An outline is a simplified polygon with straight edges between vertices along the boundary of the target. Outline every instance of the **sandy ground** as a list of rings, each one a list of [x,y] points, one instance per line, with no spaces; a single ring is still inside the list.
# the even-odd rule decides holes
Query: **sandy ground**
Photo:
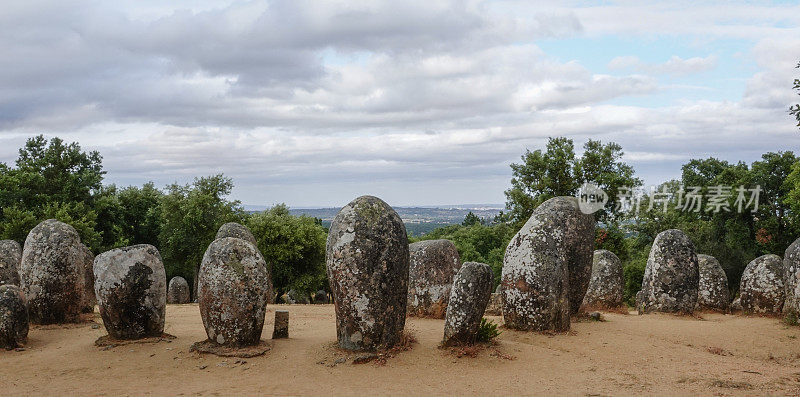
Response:
[[[335,329],[332,305],[270,306],[263,337],[270,339],[275,308],[290,310],[290,339],[273,341],[273,348],[264,356],[242,360],[189,352],[190,345],[205,338],[197,305],[170,305],[167,309],[166,332],[178,337],[170,342],[128,345],[103,350],[93,344],[106,331],[101,327],[95,329],[89,324],[65,327],[36,327],[31,330],[25,351],[0,351],[0,393],[15,395],[31,394],[66,395],[387,395],[525,395],[551,393],[562,395],[800,395],[800,327],[787,327],[777,319],[705,314],[702,319],[664,315],[639,316],[605,313],[606,322],[576,322],[569,334],[551,335],[504,331],[497,345],[479,352],[477,357],[459,357],[452,351],[437,349],[443,330],[443,320],[409,319],[406,327],[420,341],[411,349],[389,359],[385,365],[336,363],[345,354],[335,349]],[[499,323],[501,317],[489,317]]]

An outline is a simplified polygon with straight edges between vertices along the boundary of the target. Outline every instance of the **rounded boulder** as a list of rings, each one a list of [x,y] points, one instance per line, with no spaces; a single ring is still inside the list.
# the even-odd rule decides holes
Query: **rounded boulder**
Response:
[[[52,324],[78,321],[82,309],[84,277],[82,271],[84,255],[78,233],[72,226],[50,218],[40,223],[29,232],[24,245],[19,271],[21,289],[27,300],[30,322],[37,324]]]
[[[576,197],[557,197],[546,201],[536,208],[527,222],[511,240],[507,247],[503,262],[502,277],[503,314],[506,327],[522,330],[547,331],[565,331],[569,329],[570,315],[578,310],[584,298],[591,275],[591,266],[594,249],[594,217],[581,212]]]
[[[227,237],[214,240],[207,249],[204,255],[198,276],[198,302],[203,323],[209,340],[221,345],[233,347],[258,345],[263,328],[269,291],[266,286],[271,284],[265,261],[254,245],[240,238]]]
[[[25,298],[20,288],[15,285],[8,284],[4,285],[0,285],[0,347],[7,349],[13,349],[19,347],[26,342],[29,328],[29,321]]]
[[[475,344],[478,330],[491,295],[493,275],[490,265],[473,262],[468,262],[463,264],[454,279],[445,316],[444,335],[442,344],[446,346]]]
[[[257,242],[254,236],[249,228],[241,224],[234,222],[229,222],[224,224],[219,228],[217,233],[215,239],[219,239],[229,237],[239,238],[249,242],[252,244],[257,246]]]
[[[15,240],[2,240],[0,243],[0,285],[5,284],[19,285],[19,277],[18,268],[20,264],[22,255],[22,248]]]
[[[326,245],[326,267],[335,307],[337,336],[339,347],[349,350],[372,350],[392,347],[400,341],[405,323],[408,291],[409,267],[409,246],[405,227],[401,219],[390,206],[378,198],[371,196],[360,196],[342,208],[332,222]]]
[[[449,299],[454,277],[460,267],[460,261],[458,252],[453,242],[445,239],[416,242],[409,245],[410,259],[408,291],[407,314],[411,316],[438,318],[444,318]]]
[[[742,275],[740,285],[740,302],[743,312],[750,314],[778,314],[782,312],[785,298],[785,288],[783,264],[781,258],[773,254],[768,254],[755,259],[748,264]]]
[[[167,292],[167,304],[185,304],[190,302],[190,293],[188,283],[182,276],[177,276],[172,278],[169,282]]]
[[[583,303],[583,310],[587,311],[609,309],[615,309],[623,306],[623,290],[624,286],[622,265],[620,259],[613,253],[607,250],[596,250],[593,255],[592,270],[592,276]]]
[[[669,229],[658,234],[654,241],[650,252],[645,270],[641,289],[637,297],[637,308],[640,314],[654,311],[661,312],[691,314],[697,305],[699,282],[699,269],[697,255],[693,244],[685,233],[676,229]]]
[[[730,309],[730,295],[728,285],[727,277],[721,265],[717,259],[710,255],[698,254],[699,277],[698,296],[698,306],[702,309],[726,312]]]
[[[103,322],[110,337],[116,339],[139,339],[148,337],[159,336],[164,332],[164,322],[167,300],[167,277],[161,255],[156,248],[148,244],[141,244],[128,247],[112,249],[97,256],[94,261],[94,289]]]

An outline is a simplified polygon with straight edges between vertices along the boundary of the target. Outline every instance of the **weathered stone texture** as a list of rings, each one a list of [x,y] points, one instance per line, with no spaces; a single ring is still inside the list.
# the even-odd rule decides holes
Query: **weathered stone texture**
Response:
[[[141,244],[107,251],[97,256],[94,263],[95,291],[101,316],[109,336],[115,339],[137,339],[162,336],[164,330],[167,286],[165,269],[159,252],[153,245]]]
[[[440,239],[416,242],[409,246],[410,256],[409,281],[408,291],[407,314],[413,316],[436,318],[444,318],[454,277],[460,266],[459,253],[451,240]]]
[[[268,297],[267,285],[271,285],[267,268],[263,258],[254,245],[239,238],[227,237],[212,241],[205,253],[198,277],[198,300],[201,315],[209,340],[225,346],[240,347],[258,344],[263,328]]]
[[[699,271],[697,255],[693,244],[687,235],[678,229],[669,229],[658,234],[653,243],[646,266],[641,289],[637,297],[636,305],[640,314],[653,311],[688,314],[693,312],[697,304],[699,281]]]
[[[724,312],[728,311],[730,307],[730,295],[728,285],[727,277],[720,263],[713,257],[708,255],[698,254],[699,277],[698,298],[697,304],[699,308],[707,310],[712,310]]]
[[[782,312],[785,296],[784,268],[781,258],[773,254],[768,254],[755,259],[748,264],[743,273],[740,284],[740,301],[743,312],[750,314],[778,314]]]
[[[28,312],[24,295],[18,286],[10,284],[0,285],[0,348],[9,349],[13,349],[22,346],[27,340],[29,325]]]
[[[620,259],[613,253],[607,250],[596,250],[593,255],[592,270],[592,276],[583,303],[582,307],[584,311],[600,310],[605,309],[615,309],[623,306],[623,292],[624,286],[622,266]]]
[[[498,316],[502,316],[502,310],[503,306],[502,295],[501,293],[492,293],[490,297],[489,302],[485,311],[485,315]]]
[[[25,242],[19,272],[21,289],[27,300],[30,322],[37,324],[49,324],[79,321],[82,306],[84,278],[81,267],[84,260],[84,254],[77,231],[71,226],[53,219],[49,219],[40,223],[30,231]]]
[[[591,275],[591,267],[594,242],[594,217],[580,212],[576,197],[556,197],[545,202],[535,209],[531,217],[510,242],[505,253],[502,274],[503,314],[506,327],[514,329],[542,331],[548,330],[559,331],[569,330],[570,315],[578,310],[583,300]]]
[[[276,310],[275,314],[274,327],[272,338],[273,339],[289,338],[289,312],[285,310]]]
[[[176,276],[169,281],[167,293],[167,304],[185,304],[190,302],[190,293],[188,283],[183,277]]]
[[[19,276],[18,269],[21,261],[22,253],[22,248],[15,240],[2,240],[0,243],[0,285],[5,284],[19,285]]]
[[[83,259],[79,270],[83,278],[82,293],[82,312],[87,313],[92,313],[97,302],[94,287],[94,276],[93,267],[95,256],[87,246],[81,243],[80,247],[83,255]]]
[[[792,313],[796,315],[800,313],[800,237],[785,250],[783,261],[785,288],[784,289],[785,301],[783,311],[786,314]]]
[[[327,293],[323,290],[319,290],[315,293],[313,301],[314,304],[327,304],[329,303],[329,299]]]
[[[239,238],[249,242],[257,246],[257,242],[254,236],[248,227],[235,222],[229,222],[224,224],[219,228],[217,233],[215,239],[219,239],[229,237]]]
[[[391,207],[380,199],[370,196],[361,196],[343,207],[332,222],[327,242],[326,255],[327,272],[335,305],[337,334],[339,347],[350,350],[370,350],[390,348],[400,341],[405,323],[408,289],[409,267],[409,250],[406,230],[401,219]]]
[[[443,345],[448,346],[468,344],[473,344],[476,340],[477,333],[491,294],[492,281],[493,277],[491,267],[485,264],[473,262],[468,262],[463,264],[454,279],[445,318]]]

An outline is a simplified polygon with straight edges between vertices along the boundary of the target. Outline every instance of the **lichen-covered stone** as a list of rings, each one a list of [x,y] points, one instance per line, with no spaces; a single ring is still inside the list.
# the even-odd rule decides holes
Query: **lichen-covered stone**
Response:
[[[22,248],[15,240],[2,240],[0,243],[0,285],[5,284],[19,285],[19,277],[18,268],[21,261],[22,253]]]
[[[700,254],[698,256],[699,277],[698,298],[698,307],[702,309],[726,312],[729,310],[730,295],[729,293],[727,277],[721,265],[714,257],[708,255]]]
[[[95,291],[101,316],[109,336],[115,339],[137,339],[162,336],[164,330],[166,303],[166,275],[162,259],[157,249],[153,245],[141,244],[107,251],[97,256],[94,263]]]
[[[303,292],[294,289],[290,289],[285,296],[285,302],[289,304],[310,304],[310,299],[308,295]]]
[[[697,304],[699,281],[699,272],[697,255],[693,244],[687,235],[678,229],[669,229],[658,234],[653,243],[648,259],[642,283],[642,287],[637,297],[636,305],[640,314],[647,313],[653,311],[689,314],[693,312]]]
[[[77,231],[71,226],[50,218],[40,223],[29,232],[24,245],[19,271],[21,289],[27,300],[30,322],[37,324],[52,324],[78,321],[82,306],[84,281],[81,267],[84,260],[84,254]]]
[[[18,286],[10,284],[0,285],[0,348],[11,349],[19,347],[27,341],[29,326],[28,312],[24,295]]]
[[[223,346],[239,347],[259,344],[265,318],[268,295],[267,285],[271,285],[265,261],[254,245],[239,238],[227,237],[212,241],[205,252],[198,277],[198,299],[201,316],[209,340]]]
[[[505,326],[513,329],[543,331],[547,330],[560,331],[568,330],[570,315],[578,310],[586,292],[591,275],[591,266],[594,247],[594,217],[581,212],[576,197],[557,197],[546,201],[536,208],[527,222],[511,240],[506,250],[502,272],[503,313]]]
[[[392,347],[400,341],[405,323],[409,270],[409,250],[406,229],[401,219],[391,207],[380,199],[370,196],[361,196],[342,208],[332,222],[327,240],[326,255],[327,274],[330,282],[336,314],[337,339],[340,347],[349,350],[372,350]]]
[[[329,302],[328,296],[326,292],[324,290],[320,290],[315,293],[313,301],[314,304],[328,304]]]
[[[83,259],[79,269],[83,278],[82,293],[82,312],[87,313],[92,313],[97,302],[94,287],[94,276],[93,267],[95,256],[87,246],[83,244],[79,244],[83,255]]]
[[[273,339],[289,338],[289,312],[285,310],[276,310],[275,313],[274,328],[272,338]]]
[[[734,312],[738,312],[742,311],[741,301],[741,297],[736,297],[732,302],[730,306],[731,311]]]
[[[485,315],[498,316],[502,316],[502,310],[503,306],[502,297],[501,293],[492,293],[485,311]]]
[[[784,314],[800,314],[800,237],[785,249],[783,261],[785,288],[784,289],[785,301],[783,309]]]
[[[179,276],[175,276],[169,281],[167,293],[167,304],[185,304],[190,302],[190,295],[188,283],[183,277]]]
[[[492,271],[490,265],[473,262],[468,262],[463,264],[455,276],[446,313],[444,329],[443,346],[450,346],[468,344],[473,344],[476,340],[477,333],[491,294],[492,282]]]
[[[623,290],[624,284],[622,266],[620,259],[613,253],[607,250],[596,250],[593,255],[592,272],[592,276],[583,303],[582,307],[584,311],[600,310],[605,309],[615,309],[623,306]]]
[[[248,227],[235,222],[229,222],[224,224],[219,228],[217,233],[215,239],[230,237],[239,238],[249,242],[257,246],[257,242],[254,236]]]
[[[452,241],[444,239],[430,240],[414,243],[409,245],[410,257],[407,314],[411,316],[438,318],[444,318],[454,277],[460,266],[460,261],[458,252]]]
[[[784,270],[781,258],[773,254],[768,254],[755,259],[748,264],[742,275],[740,285],[740,300],[743,311],[748,314],[778,314],[782,312],[785,296]]]

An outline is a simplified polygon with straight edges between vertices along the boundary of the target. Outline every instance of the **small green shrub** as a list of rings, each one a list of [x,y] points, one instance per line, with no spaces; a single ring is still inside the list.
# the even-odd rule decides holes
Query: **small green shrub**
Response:
[[[784,320],[783,318],[784,323],[790,326],[797,326],[799,323],[798,316],[795,312],[790,312],[785,315]]]
[[[477,342],[489,342],[501,334],[501,331],[498,330],[498,325],[492,321],[482,318],[478,331],[477,336]]]

